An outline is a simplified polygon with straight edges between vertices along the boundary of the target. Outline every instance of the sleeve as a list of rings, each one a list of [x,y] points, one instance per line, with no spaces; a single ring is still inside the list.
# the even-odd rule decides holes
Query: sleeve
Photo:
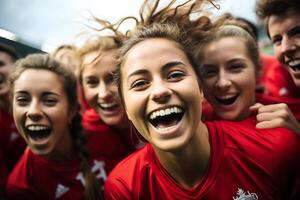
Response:
[[[115,178],[109,177],[105,184],[105,190],[104,188],[105,198],[107,200],[133,200],[132,194],[130,192],[126,183],[119,179]]]

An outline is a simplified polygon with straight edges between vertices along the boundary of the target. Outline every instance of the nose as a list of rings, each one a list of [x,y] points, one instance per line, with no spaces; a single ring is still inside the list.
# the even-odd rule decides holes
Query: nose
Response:
[[[111,87],[108,85],[104,83],[102,83],[99,85],[98,92],[98,98],[100,99],[104,99],[110,97],[112,94]]]
[[[296,48],[295,44],[292,39],[286,36],[283,36],[281,43],[281,53],[287,53],[294,50]]]
[[[167,87],[166,83],[165,83],[162,81],[153,81],[151,88],[151,95],[150,95],[152,100],[158,103],[164,103],[168,102],[171,96],[171,89]]]
[[[32,101],[27,112],[26,116],[33,121],[37,121],[41,119],[42,117],[42,111],[39,104],[36,102]]]
[[[228,76],[227,76],[225,72],[220,72],[219,77],[218,75],[218,79],[216,83],[216,86],[221,89],[225,89],[231,86],[231,82],[232,83]]]

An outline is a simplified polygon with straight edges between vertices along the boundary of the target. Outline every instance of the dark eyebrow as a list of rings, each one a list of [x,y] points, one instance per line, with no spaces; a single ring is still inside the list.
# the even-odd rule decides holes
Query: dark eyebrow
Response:
[[[25,95],[29,93],[25,91],[17,91],[14,93],[19,94],[24,94]]]
[[[54,92],[44,92],[43,91],[42,96],[53,95],[58,96],[62,96]],[[21,94],[26,95],[30,94],[26,91],[25,91],[19,90],[21,91],[16,91],[16,94]]]
[[[57,97],[61,96],[61,95],[54,92],[44,92],[43,91],[42,96],[52,95],[59,96]]]
[[[169,69],[168,68],[180,65],[186,65],[179,61],[173,61],[175,62],[170,62],[165,64],[162,66],[163,70],[165,69]]]
[[[173,62],[169,62],[163,65],[162,68],[164,70],[168,69],[168,68],[180,65],[185,65],[185,64],[179,61],[175,61]],[[139,69],[141,70],[137,70],[132,73],[128,76],[128,78],[135,75],[145,74],[148,73],[148,70],[144,69]]]
[[[289,34],[295,34],[300,31],[300,26],[296,26],[292,28],[289,32]]]

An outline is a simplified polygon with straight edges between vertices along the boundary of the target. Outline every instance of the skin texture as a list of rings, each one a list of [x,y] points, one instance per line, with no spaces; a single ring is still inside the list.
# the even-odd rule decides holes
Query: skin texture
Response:
[[[256,77],[255,66],[247,54],[246,48],[242,40],[238,38],[227,37],[211,43],[207,46],[204,52],[204,56],[202,77],[205,96],[214,108],[214,110],[221,119],[236,121],[242,120],[248,117],[253,112],[257,112],[257,128],[270,128],[285,127],[295,132],[300,135],[300,126],[293,114],[287,105],[283,103],[269,105],[257,104],[253,105],[255,102],[255,91]],[[230,105],[225,105],[219,102],[218,98],[224,98],[234,96],[238,94],[238,96],[234,103]]]
[[[98,52],[93,52],[86,54],[83,58],[83,62],[84,68],[82,74],[82,83],[85,96],[89,104],[101,117],[101,118],[107,125],[114,126],[120,129],[126,128],[128,125],[126,114],[120,101],[118,93],[117,87],[114,83],[112,74],[116,68],[116,60],[114,59],[116,51],[115,50],[107,52],[103,52],[100,58]]]
[[[200,120],[202,110],[198,103],[202,101],[203,95],[199,87],[197,76],[190,63],[183,51],[178,48],[177,44],[168,40],[159,38],[152,38],[141,42],[133,46],[127,53],[121,69],[122,92],[126,107],[126,111],[130,119],[141,134],[148,142],[152,144],[160,161],[166,170],[182,185],[187,188],[190,188],[197,184],[207,166],[210,153],[210,148],[208,140],[208,133],[206,127]],[[150,115],[157,111],[162,112],[174,107],[179,108],[184,112],[183,117],[179,120],[166,124],[153,125],[149,120]]]
[[[202,71],[201,74],[203,82],[203,87],[206,99],[212,104],[217,115],[222,119],[238,121],[247,118],[250,114],[249,107],[255,103],[255,94],[256,76],[255,67],[248,55],[243,41],[239,38],[230,37],[226,37],[218,40],[207,45],[204,51]],[[225,104],[224,100],[236,97],[236,99],[229,104]]]
[[[290,73],[297,87],[300,87],[300,16],[299,12],[293,10],[289,10],[284,14],[279,16],[277,15],[271,15],[268,22],[268,28],[270,37],[274,45],[274,49],[275,55],[280,62],[287,66]],[[297,69],[293,68],[294,65],[296,65]],[[298,61],[298,64],[294,63]]]
[[[71,156],[71,140],[68,125],[73,116],[74,115],[69,107],[66,95],[63,88],[63,84],[60,78],[55,73],[43,70],[26,69],[14,83],[13,94],[13,113],[16,125],[20,133],[34,153],[45,156],[50,159],[59,160],[64,159]],[[37,140],[29,136],[28,132],[28,128],[34,125],[48,128],[52,131],[49,136],[45,138]]]

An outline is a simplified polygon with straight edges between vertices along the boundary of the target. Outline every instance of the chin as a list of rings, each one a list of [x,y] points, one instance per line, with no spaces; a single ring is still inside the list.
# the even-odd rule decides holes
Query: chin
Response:
[[[122,124],[122,119],[118,117],[114,117],[110,118],[103,118],[101,119],[105,122],[104,123],[110,126],[118,126]]]

